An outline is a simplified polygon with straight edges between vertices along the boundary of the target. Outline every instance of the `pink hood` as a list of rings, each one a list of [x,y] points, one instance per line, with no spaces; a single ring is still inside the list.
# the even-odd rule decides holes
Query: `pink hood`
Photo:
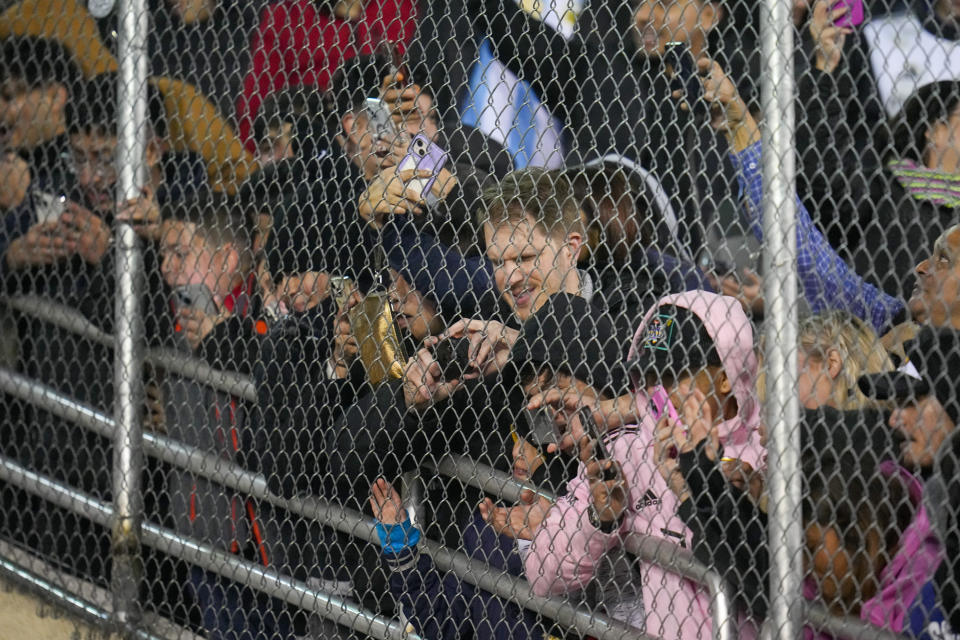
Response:
[[[628,354],[628,362],[637,356],[647,325],[661,306],[672,304],[690,310],[702,321],[712,339],[725,371],[732,384],[732,390],[738,404],[738,417],[718,424],[720,440],[729,456],[742,458],[756,468],[763,463],[763,452],[759,448],[758,430],[761,423],[761,412],[756,393],[758,366],[755,348],[753,327],[738,301],[734,298],[698,290],[667,296],[658,301],[657,306],[647,311],[633,338]],[[638,390],[635,396],[638,413],[642,416],[648,413],[649,401],[644,392]]]

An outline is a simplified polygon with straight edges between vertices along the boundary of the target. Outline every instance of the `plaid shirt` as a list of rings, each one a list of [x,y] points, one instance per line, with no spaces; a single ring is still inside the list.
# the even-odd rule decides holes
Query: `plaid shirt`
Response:
[[[881,335],[891,326],[893,318],[905,308],[904,301],[888,295],[866,281],[852,270],[837,254],[814,224],[806,208],[797,197],[796,227],[797,231],[797,270],[804,295],[815,313],[832,308],[845,310],[869,323]],[[738,154],[731,152],[730,157],[737,171],[741,190],[748,198],[744,209],[753,233],[763,243],[762,200],[763,187],[762,181],[761,143],[757,142]]]

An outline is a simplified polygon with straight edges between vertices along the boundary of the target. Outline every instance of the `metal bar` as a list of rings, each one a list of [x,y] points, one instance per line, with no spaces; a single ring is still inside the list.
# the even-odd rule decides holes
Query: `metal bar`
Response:
[[[248,377],[235,372],[216,370],[204,361],[171,349],[154,348],[145,350],[144,361],[165,370],[206,384],[218,390],[252,402],[257,401],[254,382]],[[77,310],[39,296],[9,296],[0,298],[10,308],[43,320],[61,328],[71,331],[88,339],[112,348],[116,345],[112,336],[102,331],[92,323]]]
[[[118,223],[115,232],[115,319],[114,388],[116,427],[113,452],[113,482],[114,520],[112,527],[112,559],[111,582],[116,620],[121,628],[129,630],[136,628],[140,620],[138,593],[143,570],[140,549],[140,526],[143,514],[143,499],[141,493],[142,458],[143,356],[144,331],[140,303],[144,280],[143,261],[139,238],[130,224]],[[122,201],[139,197],[146,177],[145,158],[147,139],[151,134],[147,116],[147,85],[148,75],[147,38],[149,19],[146,0],[120,0],[118,14],[118,142],[117,151],[118,199]]]
[[[712,637],[716,640],[735,640],[739,634],[735,615],[733,594],[730,587],[723,578],[709,567],[696,560],[692,553],[662,539],[633,533],[624,538],[624,547],[642,561],[659,566],[693,581],[706,586],[711,596]]]
[[[848,640],[907,640],[906,636],[877,627],[858,618],[848,617],[841,617],[830,614],[826,608],[818,604],[809,604],[806,608],[806,620],[816,631],[824,631],[836,638]]]
[[[110,623],[112,614],[98,606],[72,593],[20,566],[0,556],[0,573],[7,579],[20,585],[51,603],[64,609],[71,615],[104,627]],[[139,638],[143,640],[165,640],[144,630],[134,630],[133,637]]]
[[[146,433],[144,437],[145,452],[232,489],[304,517],[310,518],[342,532],[374,544],[380,544],[373,523],[356,511],[313,497],[301,497],[285,499],[270,492],[264,478],[220,458],[156,434]],[[602,640],[611,639],[648,638],[636,630],[603,615],[573,609],[564,599],[535,597],[526,581],[503,573],[458,552],[453,552],[429,539],[420,543],[431,555],[440,571],[452,571],[461,578],[487,591],[509,598],[516,596],[518,604]],[[44,409],[103,435],[110,435],[113,423],[109,417],[72,400],[45,386],[0,366],[0,390],[33,403]],[[146,535],[151,524],[146,524],[144,531],[144,541],[151,544]],[[93,519],[85,510],[80,514]]]
[[[374,544],[379,542],[372,522],[357,512],[312,496],[285,499],[270,492],[263,477],[226,462],[220,458],[156,434],[144,433],[145,453],[214,481],[224,486],[324,524],[347,534]],[[736,631],[730,587],[711,569],[699,563],[687,552],[652,538],[633,533],[625,538],[625,548],[642,560],[659,565],[707,587],[712,597],[714,638],[736,638]],[[459,553],[453,552],[430,540],[421,542],[441,571],[452,571],[462,579],[502,597],[515,599],[524,607],[548,616],[568,604],[562,601],[534,596],[525,581],[493,571],[486,565]],[[114,427],[110,417],[65,397],[53,390],[13,371],[0,367],[0,390],[25,400],[60,417],[70,420],[99,434],[109,436]],[[491,493],[515,500],[526,486],[501,473],[461,456],[446,456],[437,466],[447,474]],[[832,618],[825,612],[810,606],[807,617],[811,623],[831,632],[846,633],[850,630],[890,640],[899,637],[854,619]],[[600,633],[599,638],[647,637],[628,627],[607,634],[592,628],[592,624],[607,618],[580,612],[557,620],[585,632]],[[99,522],[91,513],[92,500],[82,497],[80,514]],[[488,482],[481,479],[488,470],[492,474]],[[68,501],[66,508],[76,510]]]
[[[508,474],[498,471],[491,467],[475,461],[466,456],[453,454],[442,457],[436,465],[429,461],[425,461],[421,466],[428,470],[438,472],[450,477],[458,479],[464,483],[511,502],[520,502],[522,491],[529,491],[546,498],[552,502],[556,502],[556,497],[552,492],[528,483],[520,482]]]
[[[771,556],[769,614],[765,626],[766,637],[794,640],[800,637],[803,615],[802,576],[801,482],[799,460],[799,407],[795,386],[797,368],[796,345],[798,331],[795,221],[796,213],[794,122],[794,32],[791,0],[763,0],[761,25],[762,57],[767,63],[761,77],[764,124],[762,133],[764,198],[763,203],[763,261],[765,278],[767,397],[765,417],[768,434],[768,480],[770,512],[768,536]]]
[[[573,607],[567,600],[553,597],[545,598],[534,595],[528,582],[492,569],[489,565],[447,548],[432,540],[425,540],[420,543],[430,554],[439,569],[448,571],[488,592],[509,600],[556,621],[560,624],[600,640],[654,640],[655,636],[650,636],[637,629],[603,615]]]
[[[151,523],[145,523],[143,527],[143,542],[179,559],[192,563],[202,568],[323,616],[351,629],[385,640],[419,639],[415,634],[407,634],[397,622],[366,611],[347,601],[314,590],[308,586],[276,572],[242,560],[233,555],[180,535]],[[77,513],[103,526],[108,526],[114,518],[113,509],[108,505],[58,482],[26,469],[11,459],[0,456],[0,480],[15,485],[59,506]]]

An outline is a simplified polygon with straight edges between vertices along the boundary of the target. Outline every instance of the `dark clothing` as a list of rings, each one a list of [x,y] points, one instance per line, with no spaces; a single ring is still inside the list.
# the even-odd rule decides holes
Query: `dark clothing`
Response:
[[[451,574],[441,574],[429,556],[415,548],[409,548],[397,554],[382,553],[384,564],[389,571],[391,593],[403,608],[404,614],[421,637],[441,640],[463,638],[506,640],[539,639],[544,637],[544,631],[538,622],[537,615],[515,603],[505,601]],[[462,544],[467,555],[506,575],[523,578],[523,567],[514,539],[496,533],[475,512],[464,533]]]
[[[854,68],[852,60],[843,64],[831,74],[810,70],[801,77],[798,95],[804,96],[797,119],[806,125],[797,129],[803,178],[798,185],[815,221],[838,253],[853,264],[855,271],[892,296],[909,296],[915,278],[914,267],[930,255],[934,241],[944,230],[958,221],[955,208],[914,197],[903,186],[880,157],[885,150],[875,147],[888,138],[880,134],[876,143],[863,143],[861,123],[871,117],[869,109],[864,113],[857,101],[870,100],[867,106],[876,103],[874,94],[860,95],[864,90],[852,77]],[[883,121],[881,109],[872,122]],[[858,73],[858,81],[868,74]]]
[[[312,271],[319,271],[356,278],[370,265],[370,249],[373,239],[357,212],[357,201],[366,186],[362,172],[349,158],[340,146],[332,142],[311,158],[295,158],[268,169],[254,179],[262,184],[252,192],[274,202],[273,228],[265,249],[270,272],[276,277]]]
[[[260,350],[253,372],[259,400],[251,417],[252,429],[256,439],[255,456],[247,456],[247,467],[263,475],[271,491],[288,499],[320,498],[361,511],[370,487],[352,483],[353,469],[344,475],[331,468],[327,440],[335,422],[357,397],[370,392],[361,364],[357,362],[347,379],[328,378],[326,367],[330,355],[335,304],[331,297],[306,313],[289,315],[275,320],[259,346]],[[270,505],[262,505],[260,513],[264,536],[269,542],[270,561],[279,571],[304,581],[332,581],[348,585],[346,595],[363,594],[367,607],[376,610],[380,607],[379,598],[386,590],[377,559],[349,536],[332,530],[315,521]],[[299,634],[307,623],[306,616],[298,616],[293,623]]]
[[[460,122],[458,117],[443,121],[438,137],[437,144],[449,152],[452,162],[464,166],[469,166],[484,174],[500,179],[513,168],[512,158],[502,145],[488,136],[478,129]]]
[[[565,123],[570,143],[569,161],[581,162],[617,153],[653,172],[663,185],[680,218],[680,242],[696,255],[700,248],[702,226],[713,216],[709,208],[729,193],[714,194],[704,179],[705,155],[716,155],[714,166],[720,166],[724,144],[709,127],[706,120],[680,108],[661,59],[641,55],[629,35],[630,31],[615,28],[605,31],[577,30],[570,39],[531,17],[515,3],[473,1],[468,10],[481,17],[495,56],[522,79],[530,83],[546,106]]]
[[[243,79],[249,67],[250,36],[257,24],[260,10],[268,3],[262,0],[249,1],[217,0],[214,10],[208,19],[185,24],[166,0],[151,2],[152,25],[149,46],[152,75],[167,76],[189,82],[219,108],[220,113],[229,120],[233,119],[236,101],[243,89]]]
[[[168,76],[191,84],[216,107],[221,114],[230,121],[234,120],[236,102],[243,90],[244,77],[250,68],[250,37],[258,22],[260,12],[268,3],[264,0],[216,0],[213,12],[208,19],[185,24],[167,0],[150,0],[148,5],[152,21],[147,44],[150,61],[150,75]],[[115,56],[118,52],[118,20],[116,11],[105,18],[96,19],[101,40]]]
[[[768,605],[767,590],[769,571],[769,554],[767,546],[767,514],[758,508],[746,493],[727,482],[718,463],[708,459],[702,442],[693,451],[680,454],[678,461],[688,486],[691,497],[680,505],[678,513],[693,533],[693,551],[698,560],[714,568],[726,579],[737,586],[738,604],[760,621],[766,617]],[[886,426],[886,416],[880,411],[844,412],[828,408],[805,411],[800,425],[805,473],[815,472],[823,455],[828,452],[859,477],[867,478],[881,461],[899,458],[901,437]]]
[[[170,495],[172,518],[177,532],[227,552],[243,556],[265,566],[274,565],[277,542],[267,536],[276,532],[265,526],[256,501],[184,469],[173,468],[168,475],[167,488]],[[257,461],[258,424],[250,418],[254,409],[248,401],[216,390],[197,381],[168,372],[164,385],[166,425],[169,437],[233,464],[248,468]],[[207,633],[216,638],[268,638],[291,623],[283,605],[259,598],[247,588],[194,567],[191,580]],[[231,295],[231,315],[214,327],[193,353],[213,368],[250,375],[260,351],[260,327],[265,322],[260,301],[254,291],[254,279],[250,278]],[[183,350],[191,351],[183,339],[177,339]],[[239,606],[243,614],[222,609]]]

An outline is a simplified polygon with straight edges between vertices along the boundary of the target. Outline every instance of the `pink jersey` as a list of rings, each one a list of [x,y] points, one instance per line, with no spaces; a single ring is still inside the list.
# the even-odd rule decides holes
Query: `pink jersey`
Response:
[[[646,395],[640,391],[637,395],[639,423],[610,433],[605,440],[611,457],[621,464],[629,493],[628,507],[624,524],[617,533],[604,534],[589,523],[590,492],[584,469],[568,485],[568,492],[550,510],[536,533],[525,563],[526,575],[537,595],[557,595],[581,590],[589,583],[605,553],[620,544],[624,534],[638,533],[663,539],[667,543],[689,548],[693,535],[677,515],[677,499],[656,468],[653,443],[655,426]],[[765,454],[759,443],[759,407],[755,398],[756,360],[753,354],[752,331],[736,300],[702,292],[692,292],[666,298],[660,302],[687,306],[702,318],[714,339],[741,409],[740,415],[719,425],[720,439],[728,456],[741,458],[756,468],[762,466]],[[642,564],[641,568],[643,601],[647,633],[658,637],[688,639],[711,637],[710,597],[706,589],[654,565]],[[741,629],[742,637],[755,637],[754,626],[747,624]],[[732,337],[745,343],[737,348],[721,344]],[[636,335],[643,335],[644,321]]]

